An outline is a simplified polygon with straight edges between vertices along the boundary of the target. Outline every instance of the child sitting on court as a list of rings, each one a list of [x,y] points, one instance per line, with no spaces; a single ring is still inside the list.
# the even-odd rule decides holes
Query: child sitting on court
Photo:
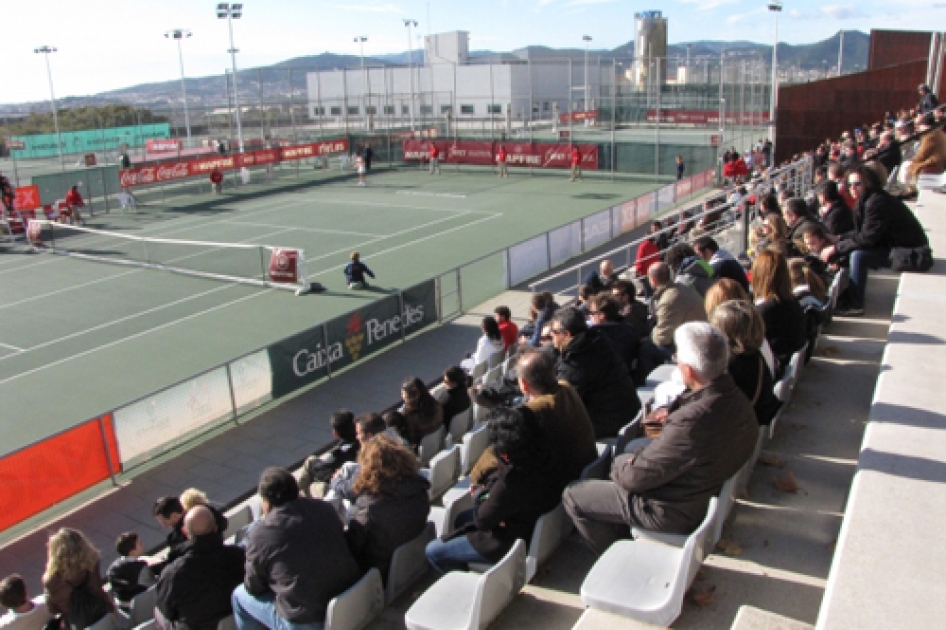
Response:
[[[349,289],[363,289],[369,286],[365,278],[365,273],[374,280],[375,274],[365,264],[360,261],[360,253],[356,251],[350,254],[351,262],[346,265],[344,272],[348,285]]]
[[[143,555],[143,543],[136,532],[124,532],[117,537],[116,544],[116,552],[120,555],[109,567],[107,573],[107,579],[120,605],[127,607],[130,603],[131,599],[148,589],[148,585],[141,584],[139,580],[144,569],[149,566],[148,558]]]

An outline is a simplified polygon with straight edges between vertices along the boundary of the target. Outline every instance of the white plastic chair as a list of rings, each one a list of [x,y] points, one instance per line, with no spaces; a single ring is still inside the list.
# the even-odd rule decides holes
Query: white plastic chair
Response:
[[[398,547],[392,556],[385,589],[385,604],[389,604],[402,594],[428,571],[430,566],[425,553],[427,544],[436,537],[436,529],[434,523],[428,522],[421,534],[414,539]]]
[[[472,415],[472,404],[471,407],[455,415],[451,420],[448,434],[453,438],[454,443],[460,443],[465,433],[470,430]]]
[[[228,525],[223,535],[224,540],[228,540],[230,537],[234,537],[235,542],[241,542],[235,538],[240,529],[253,522],[253,513],[249,505],[245,505],[228,517]]]
[[[384,595],[381,576],[377,568],[372,568],[357,582],[353,586],[330,601],[327,609],[324,626],[324,630],[359,630],[365,627],[380,615],[384,607]]]
[[[442,425],[435,431],[423,437],[420,442],[419,449],[419,457],[421,461],[421,465],[424,467],[428,466],[432,458],[442,449],[445,430]]]
[[[581,599],[586,606],[661,627],[668,627],[680,614],[684,597],[707,553],[707,538],[718,507],[714,496],[710,501],[706,516],[698,528],[686,538],[685,544],[681,547],[650,540],[616,541],[597,561],[581,585]]]
[[[433,506],[430,510],[429,521],[434,525],[437,536],[443,536],[453,532],[456,519],[459,514],[473,508],[472,497],[467,486],[465,491],[454,493],[451,489],[442,499],[443,507]]]
[[[461,474],[468,475],[489,444],[488,426],[482,425],[469,432],[463,436],[461,448]]]
[[[560,502],[554,509],[540,517],[536,523],[530,543],[526,563],[526,582],[530,582],[535,575],[539,566],[547,560],[558,547],[564,538],[568,536],[572,530],[573,524]]]
[[[581,472],[580,480],[607,480],[609,476],[611,464],[612,454],[611,448],[606,446],[600,453],[598,458],[586,466]]]
[[[439,498],[456,483],[459,475],[460,459],[460,448],[455,445],[448,449],[439,453],[431,459],[429,469],[429,478],[430,486],[428,493],[431,503]]]
[[[151,586],[147,590],[131,599],[130,606],[130,626],[133,628],[150,620],[154,620],[154,610],[157,604],[156,586]]]
[[[520,538],[503,559],[482,575],[474,573],[452,572],[445,575],[426,591],[410,608],[405,615],[405,626],[412,630],[442,630],[449,629],[478,630],[486,627],[495,620],[525,584],[526,564],[526,545]]]

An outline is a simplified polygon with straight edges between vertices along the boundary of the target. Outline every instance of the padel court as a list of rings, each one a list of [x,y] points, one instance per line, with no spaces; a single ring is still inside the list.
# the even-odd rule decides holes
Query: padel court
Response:
[[[549,229],[606,208],[660,186],[651,179],[613,181],[597,175],[572,184],[566,172],[542,172],[533,176],[513,170],[509,179],[499,179],[487,171],[444,169],[442,176],[411,169],[372,172],[364,189],[352,177],[255,184],[216,196],[172,196],[125,214],[117,210],[88,219],[89,228],[142,237],[299,248],[305,251],[308,280],[324,284],[326,292],[297,296],[289,292],[136,267],[104,263],[45,253],[29,253],[24,244],[0,246],[0,456],[80,422],[362,305]],[[213,248],[161,242],[148,245],[154,257],[225,267],[226,273],[257,273],[260,255],[244,256]],[[503,256],[490,256],[474,266],[464,287],[464,304],[474,297],[488,298],[504,289]],[[341,271],[354,249],[378,276],[369,291],[350,291]],[[85,239],[83,247],[98,246],[100,256],[120,258],[125,254],[116,238],[85,233],[70,237]]]

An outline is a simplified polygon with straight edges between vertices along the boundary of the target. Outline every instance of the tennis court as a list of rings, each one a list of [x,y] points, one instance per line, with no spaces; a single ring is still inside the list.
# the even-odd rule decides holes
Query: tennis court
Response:
[[[88,222],[91,227],[138,236],[265,245],[305,249],[309,279],[326,285],[327,292],[297,297],[289,292],[51,255],[25,253],[23,246],[0,245],[0,446],[1,455],[185,378],[355,308],[398,288],[406,287],[538,233],[658,187],[656,182],[589,178],[573,184],[563,172],[528,175],[523,172],[501,180],[484,171],[446,169],[439,177],[412,168],[372,173],[367,188],[357,188],[354,178],[315,174],[305,179],[250,186],[222,196],[182,196],[140,208],[137,213],[97,215]],[[351,251],[357,249],[379,278],[370,291],[348,291],[341,270]],[[491,257],[475,270],[484,282],[468,290],[483,292],[483,299],[503,289],[502,257]],[[174,250],[168,255],[190,255]]]

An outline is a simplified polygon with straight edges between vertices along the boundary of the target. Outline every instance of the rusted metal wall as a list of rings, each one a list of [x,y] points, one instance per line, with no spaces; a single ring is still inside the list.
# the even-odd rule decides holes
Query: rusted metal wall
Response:
[[[874,70],[909,62],[928,59],[932,34],[928,32],[912,31],[900,31],[877,29],[872,29],[870,35],[868,70]]]

